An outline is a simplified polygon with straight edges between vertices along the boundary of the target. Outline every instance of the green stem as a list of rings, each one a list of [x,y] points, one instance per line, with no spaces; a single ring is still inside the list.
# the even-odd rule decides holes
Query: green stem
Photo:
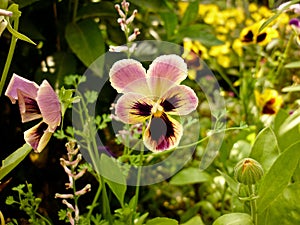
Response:
[[[182,149],[194,146],[195,145],[197,145],[211,137],[214,134],[224,132],[232,130],[237,130],[244,129],[247,127],[232,127],[224,129],[223,129],[215,131],[214,130],[212,134],[205,137],[196,142],[189,144],[180,146],[175,149]],[[157,155],[160,153],[155,154]],[[165,150],[164,152],[166,152]]]
[[[42,219],[42,220],[46,222],[46,224],[52,225],[52,224],[48,219],[37,212],[34,213]]]
[[[105,181],[104,183],[104,179],[105,178],[101,177],[101,183],[103,184],[102,187],[102,194],[103,210],[103,214],[105,217],[105,219],[108,219],[109,223],[109,224],[113,224],[113,219],[111,214],[109,200],[107,195],[106,186]]]
[[[75,23],[76,21],[77,12],[78,8],[79,1],[78,0],[74,0],[74,5],[72,18],[72,22]]]
[[[2,75],[0,83],[0,97],[2,94],[3,88],[5,84],[8,72],[9,72],[9,70],[13,56],[17,41],[17,37],[13,35],[12,36],[12,37],[9,50],[6,61]],[[19,18],[17,17],[14,21],[14,28],[17,32],[18,29],[19,23]]]
[[[250,205],[251,215],[254,225],[257,225],[258,224],[257,207],[256,196],[255,189],[255,185],[248,185],[249,194],[250,200]]]
[[[239,96],[239,94],[235,87],[233,85],[231,81],[228,76],[224,73],[221,67],[214,61],[213,63],[216,69],[224,81],[228,84],[230,88],[234,93],[238,98]]]
[[[92,204],[90,206],[89,211],[87,215],[87,218],[90,218],[92,214],[93,210],[97,205],[97,202],[99,198],[100,194],[102,190],[102,186],[101,179],[99,176],[98,179],[97,179],[99,183],[99,185],[96,193],[93,200]]]
[[[292,42],[293,42],[294,37],[294,33],[290,35],[289,39],[284,52],[278,66],[278,68],[276,72],[275,77],[276,78],[278,79],[280,75],[282,72],[285,61],[286,57],[287,58],[289,50],[290,50]]]

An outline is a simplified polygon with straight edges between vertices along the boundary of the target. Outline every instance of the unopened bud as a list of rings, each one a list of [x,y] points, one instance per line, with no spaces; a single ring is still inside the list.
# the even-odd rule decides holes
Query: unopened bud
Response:
[[[240,183],[247,185],[256,184],[262,177],[264,173],[263,169],[260,163],[253,159],[249,158],[246,158],[237,163],[237,164],[234,169],[234,175],[237,181]]]

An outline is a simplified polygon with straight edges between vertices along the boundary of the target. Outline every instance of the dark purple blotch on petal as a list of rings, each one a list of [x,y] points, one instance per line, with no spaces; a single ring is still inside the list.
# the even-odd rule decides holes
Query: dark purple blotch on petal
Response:
[[[136,102],[132,107],[132,109],[135,111],[130,114],[142,116],[146,117],[151,115],[151,113],[152,105],[150,105],[145,102]]]
[[[176,95],[175,95],[170,98],[163,100],[160,105],[162,106],[165,112],[169,112],[174,110],[175,109],[180,107],[179,103],[180,99],[179,97],[178,99]]]
[[[164,113],[160,116],[162,117],[155,117],[153,116],[151,120],[150,128],[149,132],[152,140],[154,140],[157,144],[157,149],[163,149],[161,150],[167,149],[169,148],[171,139],[174,137],[175,137],[175,132],[174,127],[172,123],[169,119],[165,113]]]
[[[259,34],[256,39],[256,42],[259,43],[265,40],[267,35],[268,34],[264,32],[264,33]]]
[[[47,130],[48,126],[46,123],[42,122],[37,128],[35,131],[35,133],[32,133],[32,135],[30,139],[35,140],[33,144],[32,142],[32,147],[33,149],[37,149],[39,145],[39,143],[41,139],[44,134],[45,131]]]
[[[252,42],[253,41],[253,37],[254,37],[253,33],[250,29],[247,34],[244,36],[242,41],[245,42]]]

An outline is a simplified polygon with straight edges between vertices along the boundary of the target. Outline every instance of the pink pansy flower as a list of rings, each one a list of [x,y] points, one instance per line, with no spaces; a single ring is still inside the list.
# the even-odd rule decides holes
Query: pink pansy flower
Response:
[[[132,59],[124,59],[116,62],[112,67],[109,74],[111,84],[118,92],[123,94],[118,100],[115,107],[116,114],[122,122],[130,124],[135,124],[148,121],[147,126],[143,134],[143,142],[148,149],[154,152],[166,150],[176,147],[179,143],[183,132],[183,126],[175,119],[172,116],[186,115],[195,110],[198,104],[198,99],[194,91],[188,87],[180,84],[187,76],[187,67],[182,58],[176,55],[163,55],[156,58],[149,67],[148,71],[145,70],[140,62]]]
[[[43,120],[33,127],[28,130],[24,132],[24,138],[27,143],[33,148],[35,152],[41,152],[45,147],[56,129],[60,124],[61,120],[61,108],[59,100],[55,92],[50,85],[45,79],[39,87],[35,82],[33,82],[28,80],[15,74],[13,74],[9,84],[5,93],[5,95],[9,97],[12,103],[15,104],[17,99],[18,101],[22,122],[26,122],[41,118]]]

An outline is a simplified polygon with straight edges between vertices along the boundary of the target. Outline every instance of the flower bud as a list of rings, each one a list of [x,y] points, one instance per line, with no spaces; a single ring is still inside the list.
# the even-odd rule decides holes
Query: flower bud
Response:
[[[256,184],[262,177],[264,172],[262,167],[260,163],[253,159],[249,158],[246,158],[237,163],[237,164],[234,169],[234,175],[237,181],[240,183],[247,185]]]

